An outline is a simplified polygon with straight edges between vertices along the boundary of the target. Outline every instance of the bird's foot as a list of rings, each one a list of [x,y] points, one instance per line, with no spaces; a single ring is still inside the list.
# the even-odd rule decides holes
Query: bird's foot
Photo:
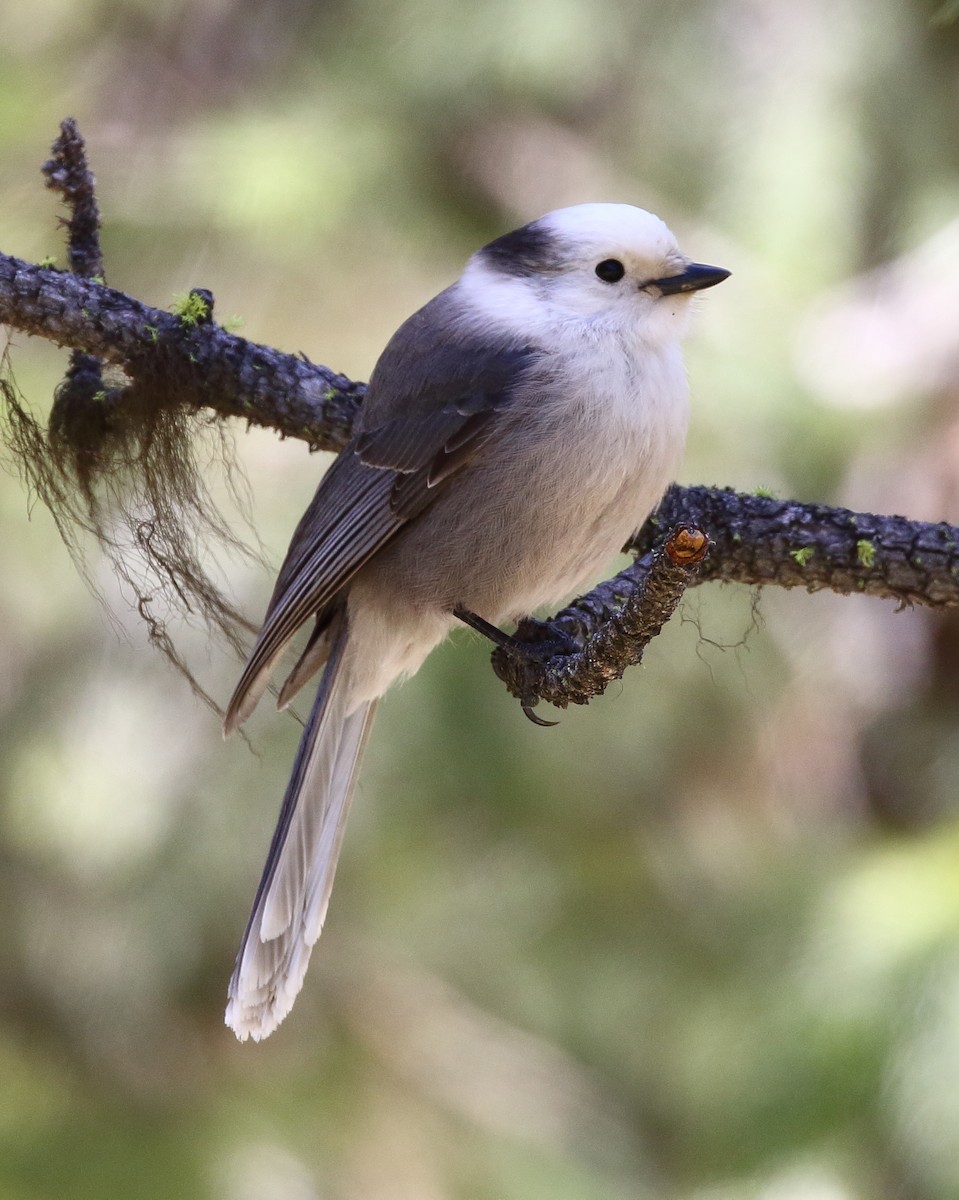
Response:
[[[493,642],[498,649],[512,657],[538,664],[544,663],[557,656],[567,656],[577,652],[580,648],[574,638],[550,624],[532,617],[524,618],[511,636],[469,610],[459,607],[453,610],[456,617]],[[539,717],[534,711],[539,698],[533,696],[521,701],[522,712],[531,722],[540,727],[551,727],[560,723]]]

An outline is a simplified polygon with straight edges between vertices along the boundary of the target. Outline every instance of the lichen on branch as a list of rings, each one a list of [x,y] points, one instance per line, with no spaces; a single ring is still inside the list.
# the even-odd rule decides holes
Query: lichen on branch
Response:
[[[237,336],[215,323],[213,295],[199,287],[177,300],[174,312],[157,309],[104,285],[95,185],[75,122],[66,121],[43,173],[66,202],[70,273],[0,254],[0,323],[71,349],[71,363],[44,430],[19,397],[6,359],[0,384],[5,442],[27,484],[51,510],[65,542],[83,570],[82,536],[90,532],[106,552],[161,649],[189,675],[167,632],[157,605],[202,618],[241,650],[247,623],[212,583],[205,565],[211,543],[231,553],[250,553],[210,498],[202,447],[214,447],[243,509],[243,482],[234,465],[224,421],[234,417],[304,441],[313,449],[340,450],[346,443],[365,388],[330,369]],[[649,639],[658,633],[688,586],[715,580],[863,594],[941,609],[959,604],[959,528],[713,488],[673,486],[627,548],[638,556],[628,569],[575,602],[552,622],[525,628],[525,634],[575,640],[576,651],[544,660],[494,653],[494,667],[528,709],[544,697],[559,706],[587,701],[640,656]],[[705,561],[679,562],[670,549],[681,530],[698,530],[712,545]]]

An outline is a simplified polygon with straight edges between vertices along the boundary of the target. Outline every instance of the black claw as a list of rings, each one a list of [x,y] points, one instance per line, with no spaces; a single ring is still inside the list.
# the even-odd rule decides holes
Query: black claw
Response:
[[[561,722],[547,720],[537,715],[534,711],[532,705],[526,704],[522,704],[522,710],[527,718],[535,725],[541,727],[552,727],[556,726]]]

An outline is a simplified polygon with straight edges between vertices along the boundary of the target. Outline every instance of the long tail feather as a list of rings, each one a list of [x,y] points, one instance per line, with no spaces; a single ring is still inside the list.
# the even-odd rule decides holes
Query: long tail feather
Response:
[[[329,658],[297,754],[266,863],[229,986],[226,1022],[241,1040],[259,1040],[269,1035],[289,1012],[303,982],[311,951],[322,929],[360,761],[372,723],[375,700],[349,712],[349,671],[343,669],[348,636],[347,620],[344,614],[332,634]]]

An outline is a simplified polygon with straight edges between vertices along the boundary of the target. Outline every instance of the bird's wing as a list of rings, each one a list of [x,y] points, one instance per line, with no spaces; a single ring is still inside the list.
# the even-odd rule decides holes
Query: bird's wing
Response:
[[[354,573],[407,523],[419,515],[442,490],[442,485],[474,455],[492,431],[496,414],[509,402],[519,380],[538,354],[533,348],[493,344],[458,345],[453,356],[447,343],[439,342],[433,329],[433,354],[425,330],[418,340],[419,354],[395,338],[377,364],[353,439],[328,470],[295,531],[259,635],[226,712],[226,732],[242,724],[260,699],[278,660],[297,630],[312,617],[327,621],[339,594]]]

